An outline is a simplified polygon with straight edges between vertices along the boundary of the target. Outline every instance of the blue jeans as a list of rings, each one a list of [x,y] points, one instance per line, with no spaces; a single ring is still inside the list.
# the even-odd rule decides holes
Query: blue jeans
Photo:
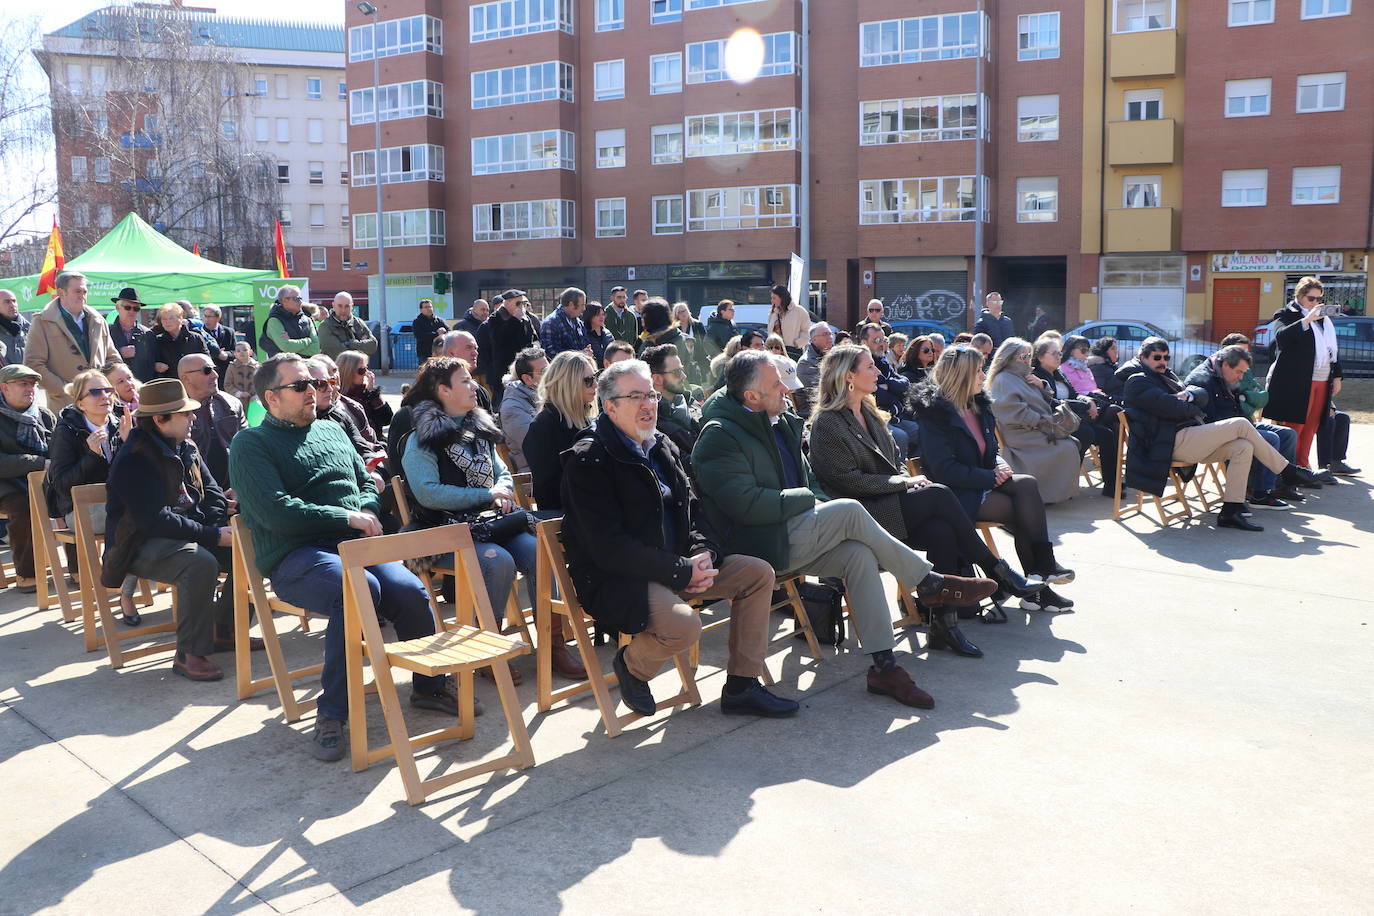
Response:
[[[529,533],[520,533],[500,542],[480,542],[475,544],[480,568],[494,615],[498,624],[502,622],[517,569],[525,575],[532,608],[536,594],[537,539]],[[455,558],[451,554],[444,558],[444,565],[451,565]]]
[[[1291,463],[1295,461],[1297,437],[1296,431],[1288,427],[1262,422],[1255,425],[1260,435],[1286,459]],[[1252,463],[1249,484],[1253,492],[1257,495],[1267,494],[1273,489],[1277,481],[1277,475],[1257,461]]]
[[[342,564],[337,552],[339,541],[325,541],[295,549],[280,561],[269,581],[281,599],[305,609],[328,617],[321,693],[317,703],[318,714],[332,719],[345,720],[348,712],[346,659],[344,653],[343,586]],[[425,587],[400,561],[366,567],[366,576],[372,601],[379,615],[392,621],[398,637],[403,640],[434,634],[435,628]],[[422,693],[439,693],[444,681],[442,676],[430,677],[415,674],[412,688]]]
[[[1347,454],[1351,418],[1349,414],[1333,409],[1321,422],[1316,435],[1319,468],[1327,468],[1335,461],[1344,461]]]

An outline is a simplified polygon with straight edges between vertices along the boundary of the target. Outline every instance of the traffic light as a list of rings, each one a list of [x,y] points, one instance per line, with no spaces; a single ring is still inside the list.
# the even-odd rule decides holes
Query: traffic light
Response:
[[[451,287],[451,275],[446,272],[436,272],[433,278],[433,289],[436,295],[442,295],[447,293]]]

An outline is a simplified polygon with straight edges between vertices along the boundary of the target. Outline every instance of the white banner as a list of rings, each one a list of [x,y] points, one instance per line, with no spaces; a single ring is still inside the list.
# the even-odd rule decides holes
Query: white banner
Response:
[[[802,275],[806,262],[798,255],[793,252],[790,256],[790,271],[788,283],[788,289],[791,295],[793,303],[805,309],[809,309],[809,301],[803,297],[802,285]]]
[[[1343,271],[1343,252],[1287,252],[1277,251],[1272,253],[1230,254],[1212,254],[1211,269],[1212,273],[1235,272],[1308,272]]]

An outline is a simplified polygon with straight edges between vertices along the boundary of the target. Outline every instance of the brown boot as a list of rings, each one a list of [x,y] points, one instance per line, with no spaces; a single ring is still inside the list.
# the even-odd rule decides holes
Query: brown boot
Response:
[[[928,606],[952,605],[957,606],[975,605],[993,594],[997,589],[997,583],[991,579],[962,577],[946,574],[932,574],[942,580],[937,583],[931,582],[937,587],[927,590],[924,582],[917,586],[917,593],[921,601]]]
[[[898,665],[880,673],[875,667],[870,666],[867,675],[867,690],[871,693],[890,696],[906,706],[922,709],[933,709],[934,701],[930,695],[916,686],[906,671]]]
[[[173,669],[175,673],[194,681],[215,681],[223,678],[223,672],[212,662],[204,656],[194,655],[178,651],[174,660]]]
[[[579,681],[588,679],[586,669],[580,661],[568,648],[564,641],[563,618],[561,614],[554,614],[551,621],[550,638],[550,650],[552,666],[557,673],[566,678]]]

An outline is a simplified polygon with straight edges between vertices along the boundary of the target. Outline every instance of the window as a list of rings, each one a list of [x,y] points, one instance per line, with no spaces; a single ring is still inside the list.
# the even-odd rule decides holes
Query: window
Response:
[[[327,269],[327,256],[325,247],[311,247],[310,251],[311,261],[311,269],[315,271],[322,271]]]
[[[385,121],[426,116],[443,118],[443,85],[427,79],[380,86],[380,120]],[[374,122],[374,93],[372,87],[350,91],[350,118],[352,124],[369,124]],[[479,74],[473,73],[474,85]]]
[[[654,235],[681,234],[684,226],[683,217],[683,197],[679,195],[652,197],[652,231]]]
[[[787,108],[761,111],[731,112],[688,117],[686,121],[686,154],[688,158],[796,149],[796,110]]]
[[[399,19],[375,22],[376,47],[374,56],[374,23],[349,28],[349,60],[354,62],[415,52],[429,52],[442,55],[442,21],[432,16],[419,15]]]
[[[283,227],[290,227],[292,224],[291,205],[282,205],[279,209],[279,221]]]
[[[535,200],[473,205],[474,242],[552,238],[575,238],[575,201],[563,199]]]
[[[1270,23],[1274,22],[1274,0],[1230,0],[1228,14],[1228,26],[1232,27]]]
[[[651,130],[651,164],[657,164],[677,163],[683,161],[683,128],[681,124],[655,125]]]
[[[1017,138],[1019,142],[1053,141],[1059,139],[1059,95],[1041,95],[1019,97],[1017,101],[1018,129]]]
[[[650,0],[651,8],[651,24],[655,24],[680,21],[682,17],[682,0]]]
[[[446,212],[439,209],[415,209],[400,211],[384,211],[383,216],[383,241],[386,246],[433,246],[446,244]],[[353,215],[354,248],[377,248],[377,221],[375,212]]]
[[[620,99],[624,97],[624,59],[604,61],[595,63],[595,81],[594,100],[600,100]]]
[[[1017,222],[1057,222],[1058,179],[1053,177],[1019,178],[1016,183],[1017,205]]]
[[[596,237],[600,238],[615,237],[625,237],[626,231],[625,197],[620,198],[600,199],[596,200]]]
[[[1044,13],[1018,16],[1018,44],[1017,59],[1023,61],[1060,58],[1060,12]]]
[[[624,29],[624,0],[596,0],[596,32]]]
[[[97,97],[102,96],[106,93],[107,83],[107,68],[102,65],[92,64],[90,70],[90,94]]]
[[[499,0],[472,6],[470,16],[470,42],[477,42],[548,31],[560,30],[571,34],[573,30],[573,18],[572,0]]]
[[[866,101],[861,104],[860,145],[966,140],[977,137],[979,119],[977,95],[971,94]]]
[[[1267,196],[1267,169],[1251,169],[1249,170],[1222,170],[1222,197],[1221,202],[1223,207],[1240,207],[1265,206]]]
[[[1341,166],[1325,166],[1323,167],[1310,167],[1294,168],[1292,175],[1292,201],[1293,205],[1333,204],[1339,202],[1339,191],[1341,170]]]
[[[97,157],[93,161],[94,180],[99,183],[108,183],[110,180],[110,159],[106,157]]]
[[[976,207],[980,211],[983,222],[988,220],[986,178],[981,184],[979,194],[975,195],[975,177],[970,175],[860,181],[860,225],[871,225],[901,223],[973,221]]]
[[[1302,18],[1306,19],[1348,15],[1350,11],[1350,0],[1302,0]]]
[[[105,137],[109,133],[108,122],[108,115],[103,112],[92,115],[92,133],[97,137]]]
[[[771,228],[792,228],[796,226],[795,198],[796,185],[776,185],[770,186],[732,187],[688,190],[687,195],[686,231],[737,230]]]
[[[420,181],[443,181],[445,152],[442,146],[427,144],[382,148],[382,183],[387,184]],[[352,155],[352,182],[355,187],[376,186],[376,150],[355,151]]]
[[[310,226],[316,228],[325,226],[325,208],[323,204],[309,204]]]
[[[317,100],[322,99],[322,82],[320,78],[316,77],[307,77],[306,82],[306,99]]]
[[[266,76],[259,76],[254,78],[254,88],[253,95],[257,97],[265,98],[269,95],[268,80]]]
[[[340,223],[341,227],[347,229],[350,224],[349,208],[347,204],[341,205],[341,212]],[[345,261],[346,263],[349,259],[345,254]],[[347,262],[345,266],[347,269]]]
[[[1167,29],[1174,28],[1174,0],[1115,0],[1115,31],[1119,33]]]
[[[682,53],[670,53],[651,56],[650,63],[651,94],[665,94],[682,92]]]
[[[338,83],[338,100],[347,100],[347,83],[341,79]]]
[[[73,208],[73,225],[80,227],[84,227],[90,225],[90,206],[89,202],[82,201],[75,204]]]
[[[739,4],[751,2],[755,2],[755,0],[688,0],[687,5],[687,9],[691,11]]]
[[[323,162],[313,161],[308,163],[308,184],[313,185],[323,185],[324,181],[323,177],[324,169]]]
[[[472,107],[476,109],[557,99],[569,102],[574,100],[574,74],[571,64],[557,61],[539,63],[471,73]]]
[[[1259,79],[1231,80],[1225,82],[1225,117],[1248,117],[1269,115],[1270,110],[1271,78],[1260,78]]]
[[[728,78],[724,65],[726,40],[717,40],[687,44],[687,80],[688,84],[722,81]],[[797,37],[795,32],[780,32],[763,35],[765,53],[763,63],[759,72],[759,78],[794,74],[797,55]]]
[[[350,170],[345,166],[341,166],[339,173],[340,177],[340,184],[346,186],[350,185]]]
[[[1124,95],[1125,107],[1125,119],[1129,121],[1150,120],[1162,118],[1162,109],[1163,89],[1144,89],[1142,90],[1127,90]]]
[[[1344,72],[1334,73],[1299,75],[1297,82],[1297,112],[1302,113],[1343,110],[1344,106],[1346,76]]]
[[[472,138],[472,175],[478,175],[553,169],[575,170],[575,140],[571,131],[550,130]]]
[[[312,119],[307,119],[307,138],[309,143],[323,143],[323,124],[322,119]]]
[[[111,228],[113,224],[112,205],[108,203],[101,203],[97,205],[97,224],[98,228]]]
[[[222,135],[226,140],[233,141],[237,141],[237,121],[230,119],[221,120],[221,131]]]
[[[341,249],[341,265],[343,270],[348,270],[352,268],[351,249],[346,247]],[[344,219],[346,228],[348,224],[347,213],[345,213]]]
[[[276,142],[290,142],[290,122],[288,118],[276,118]]]
[[[596,151],[596,168],[616,168],[626,166],[625,129],[598,130],[595,135]]]
[[[951,59],[977,57],[980,49],[980,24],[978,12],[967,12],[942,15],[861,23],[861,41],[860,66],[877,66]]]
[[[278,163],[276,168],[277,172],[277,182],[280,184],[290,184],[290,167],[288,163]]]
[[[1123,208],[1154,208],[1160,206],[1160,196],[1161,180],[1159,176],[1127,176],[1123,181]]]
[[[348,122],[342,119],[338,121],[338,143],[347,145]]]
[[[88,161],[86,156],[72,156],[70,159],[70,168],[71,180],[74,182],[83,182],[87,181],[87,171]]]
[[[254,117],[255,140],[258,142],[266,142],[270,141],[270,132],[271,130],[270,119],[265,117]]]
[[[285,250],[287,271],[288,271],[288,275],[294,275],[294,247],[288,245]]]
[[[287,76],[283,75],[278,75],[275,77],[276,99],[285,99],[289,98],[289,81]]]

